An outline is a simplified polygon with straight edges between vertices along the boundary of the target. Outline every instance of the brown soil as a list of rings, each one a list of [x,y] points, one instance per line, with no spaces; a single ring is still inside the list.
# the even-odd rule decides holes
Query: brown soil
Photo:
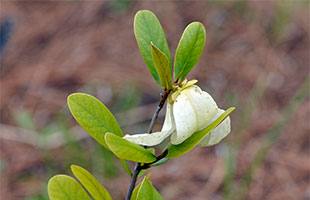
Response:
[[[7,20],[13,25],[11,37],[1,56],[0,90],[1,94],[1,135],[0,139],[1,161],[0,198],[8,200],[22,199],[45,191],[47,180],[51,174],[45,174],[49,166],[40,153],[41,149],[32,143],[29,138],[17,136],[26,131],[18,128],[13,116],[15,112],[21,109],[28,109],[36,122],[36,130],[39,130],[55,120],[55,116],[65,105],[67,96],[88,84],[99,85],[99,89],[89,92],[101,99],[107,105],[113,105],[113,98],[129,84],[133,83],[141,88],[143,99],[140,106],[146,106],[147,112],[139,113],[142,118],[149,118],[159,98],[160,89],[153,80],[140,55],[133,32],[133,19],[136,12],[141,9],[151,9],[158,17],[165,31],[171,52],[175,52],[176,46],[184,28],[191,22],[197,20],[203,23],[207,30],[207,39],[206,48],[198,64],[188,77],[198,79],[201,87],[208,90],[223,107],[234,106],[235,99],[227,99],[228,93],[239,100],[236,116],[232,115],[233,125],[238,122],[238,109],[241,109],[258,79],[263,80],[267,87],[254,115],[245,129],[237,162],[236,179],[233,186],[238,188],[238,181],[261,144],[263,136],[268,132],[289,100],[309,75],[309,3],[301,1],[282,4],[280,1],[250,1],[244,4],[231,1],[210,2],[202,1],[152,1],[148,2],[138,1],[129,2],[125,1],[89,1],[83,2],[51,1],[47,2],[33,1],[1,1],[0,23]],[[297,110],[268,154],[264,164],[259,168],[245,199],[264,199],[268,200],[287,199],[310,199],[309,183],[310,161],[309,156],[310,104],[308,98]],[[223,188],[224,162],[216,152],[216,147],[196,148],[185,156],[170,161],[164,165],[150,170],[152,174],[151,180],[165,199],[193,199],[197,200],[212,199],[220,199]],[[122,199],[126,192],[129,179],[125,173],[117,178],[103,183],[116,199]],[[63,147],[50,150],[58,162],[62,162]],[[133,131],[133,127],[129,126],[124,130]],[[30,135],[36,137],[36,131],[31,131]],[[72,126],[76,124],[72,119]]]

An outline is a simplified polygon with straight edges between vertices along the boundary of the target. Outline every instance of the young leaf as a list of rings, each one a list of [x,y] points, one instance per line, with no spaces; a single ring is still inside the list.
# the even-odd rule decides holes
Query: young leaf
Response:
[[[110,149],[115,155],[121,159],[143,163],[148,163],[152,162],[156,160],[156,157],[149,151],[145,149],[141,146],[128,141],[114,134],[110,133],[106,133],[105,140]]]
[[[168,150],[168,155],[165,157],[170,158],[175,158],[180,156],[188,152],[192,149],[209,133],[215,128],[232,113],[235,109],[236,108],[232,107],[228,109],[225,112],[213,122],[205,128],[201,130],[196,132],[186,140],[182,143],[178,145],[169,145]]]
[[[168,57],[159,49],[151,42],[151,53],[154,65],[156,70],[158,74],[163,87],[169,90],[173,89],[172,88],[171,69],[170,71],[169,61]]]
[[[155,167],[155,166],[159,166],[165,163],[170,159],[167,158],[163,158],[158,161],[150,165],[150,166]]]
[[[96,200],[112,200],[111,196],[110,195],[106,189],[91,175],[88,171],[76,165],[71,165],[71,169],[74,175],[81,183],[86,189],[92,197]]]
[[[132,195],[130,199],[131,200],[137,200],[137,196],[138,192],[140,189],[142,182],[138,184],[134,189],[132,193]]]
[[[149,169],[144,169],[140,171],[137,177],[137,181],[138,180],[144,175],[145,175],[145,174],[148,170]]]
[[[177,82],[181,82],[197,63],[203,51],[205,43],[206,37],[206,31],[202,23],[197,22],[193,22],[187,26],[183,33],[178,45],[174,61],[174,79],[179,81]]]
[[[106,132],[111,132],[117,135],[122,136],[122,132],[116,120],[112,114],[99,100],[92,96],[87,94],[80,93],[76,93],[70,95],[67,100],[69,108],[73,116],[76,120],[95,140],[108,149],[109,149],[104,140],[104,136]]]
[[[150,182],[146,176],[141,183],[135,189],[132,196],[134,197],[130,199],[133,200],[163,200],[163,199],[160,194],[153,186],[151,182],[151,180]]]
[[[156,16],[151,12],[147,10],[141,10],[135,15],[134,24],[134,31],[137,42],[142,56],[147,65],[150,72],[158,84],[164,87],[164,84],[160,80],[159,76],[155,68],[152,58],[151,48],[150,44],[151,42],[163,52],[168,58],[170,71],[172,69],[170,53],[164,32]]]
[[[87,193],[83,188],[76,180],[69,176],[65,175],[56,175],[49,180],[48,185],[48,193],[50,200],[75,200],[80,199],[87,200],[91,200]]]

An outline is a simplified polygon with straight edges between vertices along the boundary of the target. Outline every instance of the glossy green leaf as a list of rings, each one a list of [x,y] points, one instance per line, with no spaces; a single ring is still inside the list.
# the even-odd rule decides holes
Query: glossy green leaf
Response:
[[[183,33],[178,45],[174,61],[174,78],[180,82],[184,79],[186,75],[190,72],[197,63],[203,51],[205,43],[206,37],[206,31],[202,23],[197,22],[193,22],[187,26]]]
[[[149,70],[156,81],[159,85],[164,86],[160,81],[160,79],[153,62],[151,50],[151,45],[150,47],[151,42],[163,52],[167,57],[169,61],[170,72],[172,68],[170,53],[164,32],[162,28],[160,23],[155,15],[151,12],[147,10],[142,10],[137,12],[135,16],[134,23],[134,31],[137,42],[142,56]]]
[[[137,189],[136,194],[135,200],[163,200],[163,199],[160,194],[153,186],[151,182],[151,180],[150,182],[146,176],[141,183],[141,185],[136,187],[139,189]]]
[[[228,109],[225,112],[213,122],[205,128],[201,130],[196,132],[190,137],[182,143],[178,145],[169,145],[168,148],[168,155],[165,157],[170,158],[175,158],[180,156],[188,152],[192,149],[209,133],[215,128],[232,113],[235,109],[236,108],[232,107]]]
[[[79,200],[77,199],[86,200],[91,200],[87,193],[79,183],[73,178],[69,176],[65,175],[56,175],[49,180],[48,185],[48,193],[50,200]]]
[[[143,163],[148,163],[152,162],[156,160],[156,157],[152,153],[141,146],[128,141],[114,134],[110,133],[106,133],[105,140],[110,149],[115,155],[121,159],[122,159]]]
[[[92,96],[87,94],[80,93],[76,93],[70,95],[67,100],[69,108],[72,114],[76,120],[95,140],[108,149],[108,148],[104,140],[104,136],[106,132],[111,132],[117,135],[122,136],[122,132],[116,120],[113,115],[99,100]]]
[[[109,193],[93,176],[86,170],[76,165],[71,165],[71,169],[74,175],[86,189],[92,197],[96,200],[112,200],[112,199]]]
[[[163,87],[169,90],[173,89],[172,88],[172,82],[170,66],[169,60],[167,56],[158,48],[151,42],[151,53],[154,65],[156,70],[158,74]]]

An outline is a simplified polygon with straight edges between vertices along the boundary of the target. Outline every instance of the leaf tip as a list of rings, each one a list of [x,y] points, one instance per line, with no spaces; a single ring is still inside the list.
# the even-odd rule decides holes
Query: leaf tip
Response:
[[[74,102],[74,99],[80,96],[85,96],[88,94],[82,93],[74,93],[70,94],[67,98],[67,102],[69,106],[72,102],[73,100]]]
[[[154,13],[149,10],[143,9],[145,10],[139,10],[135,15],[134,20],[134,24],[136,22],[137,18],[145,14],[147,14],[155,16]]]
[[[70,167],[71,170],[74,174],[74,172],[79,166],[72,164]]]
[[[205,35],[206,30],[204,24],[200,23],[202,22],[196,21],[194,22],[192,22],[189,26],[195,25],[199,27],[200,29],[201,27]]]
[[[152,14],[154,13],[149,10],[145,9],[141,10],[140,10],[135,14],[137,15],[135,16],[140,15],[144,13]]]
[[[110,132],[106,132],[105,137],[105,139],[111,137],[113,134],[114,136],[114,134]]]
[[[83,94],[81,93],[74,93],[70,94],[67,98],[67,100],[70,100],[76,96],[80,94]]]
[[[235,107],[231,107],[227,110],[230,110],[230,114],[231,113],[237,108]]]
[[[114,135],[115,137],[116,135],[110,132],[106,132],[104,138],[105,142],[110,150],[110,148],[111,148],[109,144],[109,143]]]

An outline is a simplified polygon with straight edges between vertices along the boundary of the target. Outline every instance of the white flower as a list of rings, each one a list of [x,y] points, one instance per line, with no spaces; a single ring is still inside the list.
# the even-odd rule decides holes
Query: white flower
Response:
[[[171,135],[171,143],[175,145],[183,142],[197,131],[201,130],[217,119],[220,115],[224,113],[224,110],[218,108],[216,103],[212,97],[207,92],[203,91],[197,86],[192,84],[198,82],[195,80],[193,81],[185,82],[184,86],[178,89],[170,95],[167,104],[165,121],[161,131],[159,132],[130,135],[125,135],[124,139],[134,143],[146,146],[154,146],[162,142],[166,138]],[[228,116],[221,124],[214,129],[201,141],[199,145],[204,146],[210,146],[219,143],[223,138],[227,136],[230,131],[230,119]]]

